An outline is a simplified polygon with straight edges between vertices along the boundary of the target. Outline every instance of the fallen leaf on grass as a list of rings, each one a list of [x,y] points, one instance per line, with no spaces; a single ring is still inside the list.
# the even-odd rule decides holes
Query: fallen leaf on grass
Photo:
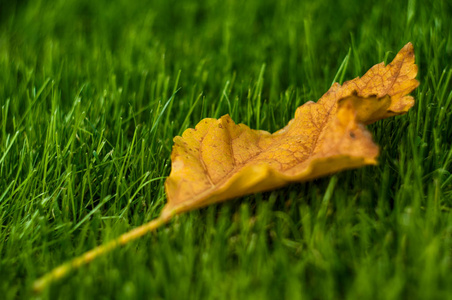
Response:
[[[181,137],[175,137],[172,155],[172,171],[165,184],[168,202],[162,214],[179,213],[243,195],[274,189],[290,183],[308,180],[343,170],[376,163],[379,147],[373,143],[370,133],[363,126],[384,118],[405,113],[414,105],[414,99],[407,95],[419,85],[416,79],[417,67],[414,63],[413,45],[409,42],[397,55],[391,64],[385,67],[384,62],[374,66],[362,77],[345,82],[342,86],[336,83],[328,91],[317,103],[308,102],[297,109],[294,119],[284,128],[272,134],[265,131],[252,130],[248,126],[234,123],[228,114],[218,119],[204,119],[193,129],[186,130]]]
[[[382,63],[373,66],[364,76],[345,82],[342,86],[336,83],[321,98],[317,103],[309,102],[303,105],[296,110],[294,119],[284,128],[272,134],[265,131],[253,130],[242,124],[235,124],[227,114],[219,119],[204,119],[193,129],[186,130],[181,137],[175,137],[172,155],[172,171],[165,184],[168,201],[159,218],[147,223],[56,268],[36,281],[34,285],[34,291],[41,291],[50,283],[64,276],[71,270],[80,267],[97,257],[131,241],[159,227],[167,222],[175,215],[214,203],[256,192],[264,191],[280,187],[292,182],[304,181],[347,169],[376,164],[379,150],[372,140],[371,135],[364,126],[384,118],[406,113],[414,104],[414,98],[408,95],[420,84],[415,78],[417,74],[417,67],[414,63],[414,53],[412,43],[403,47],[390,64],[386,66]]]

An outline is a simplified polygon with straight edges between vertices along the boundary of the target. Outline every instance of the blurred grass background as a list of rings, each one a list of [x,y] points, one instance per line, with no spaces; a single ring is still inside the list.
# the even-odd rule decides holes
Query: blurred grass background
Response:
[[[0,2],[0,293],[4,299],[30,298],[109,299],[119,298],[212,299],[369,299],[452,299],[452,261],[452,91],[452,4],[447,1],[381,1],[377,3],[352,1],[271,1],[263,0],[241,1],[87,1],[24,1]],[[408,40],[414,44],[421,85],[413,94],[418,104],[406,115],[381,121],[369,127],[381,149],[379,166],[344,172],[331,177],[242,198],[180,216],[159,231],[99,259],[46,290],[41,296],[31,294],[31,282],[56,266],[157,216],[165,202],[164,179],[169,173],[172,138],[206,117],[218,117],[228,112],[235,121],[272,132],[286,125],[299,105],[320,98],[335,80],[341,82],[363,75],[368,68],[382,61],[389,62]]]

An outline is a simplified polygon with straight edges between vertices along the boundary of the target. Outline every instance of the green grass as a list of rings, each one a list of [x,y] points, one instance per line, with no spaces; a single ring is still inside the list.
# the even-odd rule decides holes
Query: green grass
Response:
[[[266,1],[153,1],[143,4],[120,1],[23,1],[0,5],[0,296],[5,299],[35,297],[30,288],[35,279],[62,263],[156,217],[166,201],[163,183],[170,170],[171,139],[205,117],[218,117],[228,112],[235,121],[272,132],[284,126],[293,116],[296,107],[325,93],[335,78],[341,82],[362,75],[371,66],[382,61],[389,62],[408,40],[414,44],[421,85],[413,94],[417,105],[406,115],[381,121],[369,127],[381,149],[378,166],[343,172],[333,176],[266,193],[252,195],[182,215],[160,230],[94,261],[47,289],[38,299],[57,298],[72,299],[152,298],[175,299],[280,299],[452,299],[452,5],[446,1],[381,1],[367,4],[356,1]]]

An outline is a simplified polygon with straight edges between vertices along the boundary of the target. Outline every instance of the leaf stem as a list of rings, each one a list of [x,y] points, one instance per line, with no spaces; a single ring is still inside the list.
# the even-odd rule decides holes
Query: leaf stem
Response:
[[[107,253],[118,247],[126,244],[150,232],[155,230],[170,221],[174,215],[173,211],[161,215],[157,218],[132,230],[105,244],[97,247],[55,268],[51,271],[36,280],[33,285],[33,291],[37,293],[41,292],[51,283],[64,277],[72,270],[74,270],[90,262],[97,257]]]

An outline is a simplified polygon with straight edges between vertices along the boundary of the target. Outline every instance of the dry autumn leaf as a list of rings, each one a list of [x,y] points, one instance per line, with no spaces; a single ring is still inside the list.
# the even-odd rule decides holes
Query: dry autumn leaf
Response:
[[[219,119],[204,119],[193,129],[186,130],[181,137],[175,137],[172,157],[172,171],[165,184],[168,199],[168,203],[163,211],[163,215],[178,213],[247,194],[274,189],[292,182],[305,181],[342,170],[376,163],[379,148],[373,142],[370,134],[363,126],[384,118],[405,113],[414,105],[414,99],[407,95],[419,85],[416,79],[417,67],[414,63],[414,53],[412,44],[408,43],[387,67],[382,63],[374,66],[362,77],[345,82],[342,86],[336,83],[329,90],[317,103],[308,102],[297,109],[294,119],[284,128],[272,134],[265,131],[253,130],[242,124],[235,124],[227,114]]]
[[[347,169],[375,164],[379,150],[372,140],[371,135],[364,126],[384,118],[405,113],[414,105],[414,98],[408,95],[420,84],[415,78],[417,74],[417,67],[414,63],[413,45],[409,43],[403,47],[390,64],[386,66],[382,63],[373,66],[364,76],[345,82],[342,86],[336,83],[321,98],[317,103],[309,102],[303,105],[296,110],[294,119],[284,128],[272,134],[265,131],[253,130],[242,124],[235,124],[227,114],[219,119],[204,119],[193,129],[186,130],[181,137],[175,137],[172,155],[172,171],[165,184],[168,201],[159,218],[137,228],[104,245],[98,247],[53,270],[35,282],[34,287],[35,291],[40,291],[51,282],[62,277],[71,270],[89,262],[96,257],[145,234],[168,222],[174,215],[218,202],[252,193],[278,188],[292,182],[304,181]]]

